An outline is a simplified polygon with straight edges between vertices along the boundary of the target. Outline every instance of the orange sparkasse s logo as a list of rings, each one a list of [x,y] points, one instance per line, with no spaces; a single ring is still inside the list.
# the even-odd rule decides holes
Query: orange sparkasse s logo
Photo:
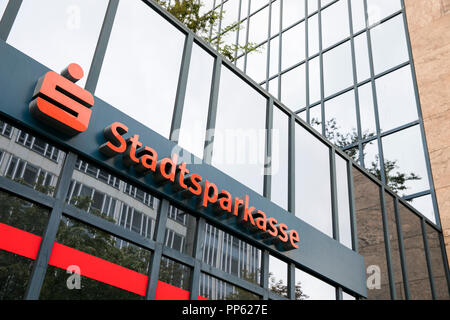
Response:
[[[88,127],[92,111],[90,108],[94,105],[94,98],[92,94],[74,83],[83,78],[84,73],[82,68],[78,64],[72,63],[67,68],[62,71],[60,75],[52,71],[47,72],[44,76],[40,78],[34,91],[33,98],[29,105],[30,112],[37,119],[69,135],[74,135],[85,131]]]

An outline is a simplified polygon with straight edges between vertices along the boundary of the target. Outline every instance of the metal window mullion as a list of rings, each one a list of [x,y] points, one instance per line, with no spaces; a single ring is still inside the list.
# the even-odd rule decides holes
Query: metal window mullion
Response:
[[[265,84],[265,88],[268,92],[269,88],[268,79],[270,75],[270,56],[271,42],[270,37],[271,39],[271,34],[272,10],[272,3],[270,0],[269,4],[268,31],[267,43],[266,48],[267,52],[266,59],[266,69]]]
[[[358,252],[358,243],[357,226],[356,211],[354,191],[353,168],[353,164],[350,158],[347,162],[347,172],[348,188],[349,202],[350,216],[352,247],[355,252]]]
[[[295,168],[295,137],[296,123],[295,116],[291,114],[289,118],[289,129],[288,136],[289,134],[288,143],[289,143],[288,150],[288,211],[295,215],[295,208],[296,204],[295,197],[295,171],[300,168]]]
[[[164,240],[168,215],[170,204],[167,200],[163,199],[159,202],[158,211],[158,217],[156,223],[154,234],[154,239],[156,243],[155,248],[152,254],[150,265],[149,264],[148,280],[145,299],[148,300],[154,300],[156,295],[157,283],[159,276],[162,254],[164,244]]]
[[[407,268],[405,255],[405,251],[403,237],[401,221],[399,209],[399,201],[398,197],[394,197],[394,208],[396,223],[398,239],[399,250],[401,263],[402,275],[404,286],[405,299],[409,300],[410,298],[409,282],[408,281]]]
[[[321,111],[321,125],[322,137],[326,137],[325,113],[325,105],[324,98],[325,94],[324,85],[324,66],[323,59],[324,51],[323,53],[322,34],[322,11],[320,8],[320,3],[319,2],[318,18],[318,23],[319,45],[319,54],[320,76],[320,83],[321,91],[320,95],[321,103],[320,101]]]
[[[381,180],[382,183],[386,184],[386,178],[384,164],[384,158],[382,142],[380,135],[381,130],[380,127],[380,123],[378,107],[377,91],[376,91],[374,66],[373,59],[371,37],[371,33],[368,27],[368,9],[367,0],[364,0],[365,17],[366,17],[367,38],[369,58],[370,71],[372,90],[374,113],[375,116],[376,130],[378,145],[379,164],[380,168]]]
[[[347,0],[348,7],[349,21],[350,35],[350,39],[352,59],[353,74],[354,86],[354,92],[356,113],[357,123],[358,143],[359,155],[359,159],[360,163],[364,166],[363,151],[362,142],[361,144],[362,136],[362,129],[360,109],[359,98],[359,94],[357,74],[356,53],[355,49],[353,23],[352,11],[351,0]]]
[[[242,4],[242,0],[237,0],[239,1],[238,8],[238,17],[237,22],[239,26],[236,32],[235,43],[237,49],[239,46],[239,36],[241,28],[241,16]],[[235,50],[234,54],[234,58],[233,63],[236,67],[237,63],[238,50]]]
[[[0,39],[5,41],[6,42],[11,31],[14,23],[19,11],[22,4],[23,0],[9,0],[2,17],[0,21]]]
[[[107,8],[94,54],[89,71],[85,86],[85,89],[91,92],[91,93],[95,93],[106,52],[111,34],[113,26],[119,3],[119,0],[110,0]]]
[[[273,149],[272,142],[273,144],[273,122],[274,102],[272,97],[270,97],[267,102],[266,117],[266,142],[265,149],[264,174],[264,185],[263,194],[265,198],[271,199],[272,169],[272,164],[273,166],[272,159],[273,159],[272,155]]]
[[[64,164],[60,174],[60,180],[56,189],[55,202],[50,214],[50,217],[45,231],[41,241],[38,253],[34,262],[29,281],[24,298],[27,300],[38,300],[47,270],[48,264],[62,215],[63,208],[65,204],[65,198],[68,192],[76,161],[77,155],[71,152],[66,155]]]
[[[306,85],[305,92],[306,116],[306,121],[309,125],[310,121],[310,93],[309,78],[310,80],[309,73],[309,61],[310,63],[309,54],[309,18],[305,17],[305,60],[306,58],[305,65],[305,81]],[[305,16],[307,16],[308,5],[308,1],[305,1]]]
[[[211,164],[212,160],[213,149],[214,143],[214,134],[216,123],[218,100],[219,90],[221,74],[222,63],[222,59],[219,55],[216,56],[213,70],[213,74],[210,93],[210,97],[208,113],[207,123],[204,148],[203,161],[208,164]]]
[[[450,272],[448,262],[449,261],[447,255],[446,251],[446,247],[443,234],[441,233],[443,232],[439,232],[439,237],[441,253],[442,260],[444,264],[444,270],[446,278],[447,284],[448,293],[450,296]]]
[[[247,17],[246,24],[246,28],[245,45],[248,45],[249,35],[250,20],[251,2],[253,0],[248,0]],[[246,67],[247,69],[247,52],[245,52],[243,68],[244,72],[247,72]]]
[[[205,235],[206,223],[205,218],[199,218],[197,221],[197,225],[195,237],[195,242],[193,254],[195,260],[190,281],[190,289],[189,294],[190,300],[198,300],[198,296],[200,295],[200,290],[199,286],[201,273],[202,258],[204,244],[203,240]]]
[[[385,245],[385,250],[387,266],[389,283],[390,293],[392,300],[396,300],[395,279],[392,263],[392,259],[390,242],[389,231],[388,221],[386,211],[385,189],[383,185],[379,189],[380,200],[382,221],[383,225],[383,233]]]
[[[429,278],[430,287],[431,291],[432,299],[434,300],[438,299],[436,297],[436,293],[433,275],[432,264],[431,258],[430,255],[428,242],[426,229],[425,224],[425,219],[421,218],[420,221],[421,221],[421,225],[423,240],[424,249],[425,253],[427,267]]]
[[[338,201],[337,196],[337,188],[336,165],[336,153],[334,148],[330,148],[329,151],[330,178],[330,186],[332,214],[331,216],[332,220],[332,227],[333,237],[336,241],[340,242],[339,223]]]
[[[178,143],[181,126],[182,118],[187,86],[189,72],[194,39],[193,33],[188,33],[186,37],[183,52],[177,89],[173,114],[170,133],[170,140]]]

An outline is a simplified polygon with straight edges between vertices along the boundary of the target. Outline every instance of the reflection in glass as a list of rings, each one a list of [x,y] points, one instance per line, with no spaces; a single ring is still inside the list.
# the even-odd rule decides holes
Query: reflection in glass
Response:
[[[286,31],[282,35],[282,71],[289,67],[305,59],[305,23],[303,22]]]
[[[414,214],[401,203],[399,206],[399,212],[402,229],[404,252],[406,263],[406,269],[408,278],[410,297],[411,300],[431,299],[431,295],[429,279],[425,254],[421,224],[420,218]]]
[[[319,52],[319,29],[318,18],[318,14],[315,14],[315,15],[309,18],[308,19],[308,51],[309,57]]]
[[[343,147],[356,143],[358,139],[358,137],[354,91],[352,90],[325,102],[325,133],[327,138],[337,146],[342,148]]]
[[[192,51],[186,93],[178,142],[180,146],[191,152],[201,159],[203,155],[207,116],[209,105],[209,99],[214,59],[196,44],[194,43]]]
[[[375,75],[394,67],[404,62],[408,61],[409,58],[406,40],[406,36],[403,23],[403,16],[399,15],[391,19],[372,29],[371,30],[372,51]]]
[[[268,34],[269,12],[269,7],[267,7],[250,17],[250,23],[249,28],[248,41],[255,44],[258,44],[268,39]]]
[[[320,62],[319,57],[317,57],[309,61],[309,100],[310,104],[314,103],[320,100],[321,98],[321,85],[320,78],[321,80],[320,71]]]
[[[193,255],[193,250],[195,243],[195,238],[197,222],[196,218],[192,215],[184,211],[173,206],[169,206],[168,218],[166,224],[165,236],[164,241],[165,246],[185,254],[189,255]]]
[[[7,41],[11,45],[58,73],[74,62],[78,64],[83,68],[85,77],[76,84],[83,86],[85,84],[99,36],[108,3],[107,0],[92,1],[86,0],[73,1],[69,0],[41,0],[39,1],[25,1],[21,4],[20,9]]]
[[[362,135],[362,139],[364,140],[372,136],[376,135],[376,130],[375,115],[373,101],[372,89],[372,85],[370,82],[366,84],[359,87],[358,88],[359,104],[361,127]]]
[[[379,189],[378,185],[368,178],[358,169],[353,168],[355,210],[358,238],[358,251],[364,258],[367,275],[367,289],[368,299],[372,300],[377,299],[390,299],[390,295],[387,266],[382,216]]]
[[[247,62],[246,71],[247,75],[258,83],[264,81],[266,77],[267,54],[266,43],[257,48],[258,52],[254,52],[248,55],[247,56]]]
[[[170,134],[171,125],[180,67],[184,44],[185,35],[160,16],[142,1],[120,1],[105,57],[96,92],[99,97],[133,118],[138,120],[146,126],[167,138]]]
[[[285,28],[293,24],[294,23],[299,21],[305,17],[305,0],[283,0],[283,28]]]
[[[66,202],[81,210],[88,212],[105,220],[116,224],[141,236],[149,239],[153,239],[153,233],[157,216],[157,208],[159,200],[141,188],[131,183],[123,181],[108,171],[91,163],[79,158],[76,163],[71,182],[66,197]]]
[[[403,196],[427,190],[429,189],[428,176],[426,165],[421,133],[419,125],[415,126],[387,136],[382,138],[383,151],[384,155],[384,162],[387,184],[393,188],[397,192]]]
[[[19,229],[24,232],[39,236],[43,235],[47,225],[49,217],[48,210],[16,197],[2,191],[0,191],[0,226],[6,226]],[[14,300],[23,299],[25,294],[33,266],[34,260],[4,250],[0,250],[0,300]],[[0,246],[4,248],[3,243],[6,239],[0,239]]]
[[[213,300],[259,300],[258,296],[244,289],[238,287],[219,279],[204,273],[200,273],[200,282],[199,286],[200,296]]]
[[[303,220],[331,237],[333,236],[331,209],[330,163],[329,158],[329,148],[304,129],[300,124],[296,123],[295,134],[295,190],[296,196],[295,213],[297,217]]]
[[[287,106],[294,110],[304,107],[306,103],[306,85],[305,64],[302,64],[294,69],[289,71],[281,76],[281,101]]]
[[[441,248],[440,240],[439,238],[440,236],[438,231],[430,226],[431,225],[426,224],[426,235],[431,263],[433,277],[434,287],[435,294],[437,299],[442,300],[448,300],[450,299],[448,287],[448,284],[445,273],[445,263],[443,259]]]
[[[339,238],[340,242],[352,250],[352,236],[350,214],[349,191],[348,187],[347,165],[347,161],[343,158],[336,154],[336,174],[337,196],[338,210],[339,232]]]
[[[255,247],[209,224],[205,224],[205,237],[203,240],[203,262],[216,268],[247,281],[258,284],[260,283],[261,259],[261,251]]]
[[[365,20],[366,22],[365,15],[364,2],[360,0],[351,0],[352,15],[353,27],[353,32],[356,33],[364,28],[365,28],[366,25]]]
[[[272,149],[271,173],[272,175],[271,180],[272,184],[271,189],[271,200],[283,208],[287,210],[288,196],[288,157],[289,135],[288,131],[289,125],[289,117],[282,111],[278,108],[274,106],[273,113]]]
[[[159,273],[159,280],[163,282],[185,290],[189,290],[190,281],[191,273],[191,269],[188,267],[171,259],[162,256]]]
[[[272,256],[269,256],[269,290],[279,295],[287,297],[288,292],[287,269],[288,264]]]
[[[70,289],[67,285],[68,274],[66,270],[60,268],[52,267],[48,268],[40,295],[40,300],[100,300],[143,299],[143,296],[97,280],[84,275],[84,267],[79,265],[81,261],[78,259],[87,255],[106,261],[143,275],[147,275],[150,261],[151,253],[146,250],[136,246],[123,240],[119,242],[117,238],[96,228],[86,225],[76,220],[63,217],[59,226],[56,241],[57,242],[70,248],[80,251],[80,256],[76,255],[67,257],[69,265],[79,266],[81,277],[80,281],[81,289]]]
[[[322,48],[326,49],[330,46],[348,37],[350,32],[349,23],[347,1],[337,1],[336,3],[330,6],[323,10],[321,14],[322,28]]]
[[[436,223],[436,221],[433,204],[432,198],[430,194],[428,195],[427,195],[412,199],[410,202],[410,204],[431,221],[435,223]]]
[[[369,25],[373,24],[394,13],[401,10],[401,0],[367,0],[367,11],[369,22],[368,20]]]
[[[310,125],[316,130],[320,133],[322,133],[322,120],[321,105],[317,105],[313,107],[312,107],[309,109],[310,113]]]
[[[336,288],[319,279],[299,269],[295,269],[295,281],[296,285],[295,289],[296,295],[296,300],[336,300]]]
[[[357,75],[357,81],[360,82],[370,77],[370,68],[368,50],[367,33],[362,33],[362,34],[354,38],[355,54],[355,59]]]
[[[389,237],[390,245],[391,263],[393,271],[393,275],[395,286],[396,295],[396,299],[400,300],[404,300],[406,298],[405,295],[400,255],[399,246],[399,240],[397,230],[397,221],[395,213],[394,200],[393,196],[385,192],[386,220],[387,218]]]
[[[326,52],[323,56],[324,78],[325,97],[338,92],[352,85],[353,83],[353,72],[351,50],[349,40],[347,42],[331,50]]]
[[[411,66],[407,66],[379,78],[375,81],[377,94],[378,108],[380,123],[380,128],[381,132],[390,130],[418,119],[416,100],[411,71]]]
[[[262,195],[263,190],[265,137],[266,99],[254,89],[231,71],[223,65],[221,75],[217,111],[216,126],[214,134],[214,148],[212,158],[212,165]]]

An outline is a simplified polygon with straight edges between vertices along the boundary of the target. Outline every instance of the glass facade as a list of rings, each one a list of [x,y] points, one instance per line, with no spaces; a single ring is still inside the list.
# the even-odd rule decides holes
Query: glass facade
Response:
[[[425,153],[410,60],[404,26],[402,6],[388,5],[375,17],[368,14],[370,8],[381,5],[382,1],[293,1],[208,1],[212,8],[226,10],[228,22],[241,18],[243,27],[230,37],[240,43],[251,42],[261,44],[262,71],[254,70],[261,62],[251,60],[260,53],[237,56],[236,66],[251,74],[276,96],[272,97],[204,43],[178,27],[170,17],[139,0],[114,6],[100,5],[83,18],[95,20],[96,29],[80,39],[90,55],[84,69],[94,83],[94,94],[161,135],[172,140],[257,193],[267,198],[324,234],[362,255],[365,261],[369,299],[448,299],[448,268],[444,258],[442,234],[435,223],[434,201]],[[47,271],[29,278],[34,259],[45,259],[45,252],[36,249],[30,254],[6,246],[2,236],[0,257],[7,273],[0,275],[0,299],[100,299],[99,292],[106,292],[109,299],[173,298],[186,299],[352,299],[356,294],[317,273],[244,239],[241,235],[221,229],[205,218],[153,193],[145,185],[52,143],[5,118],[0,123],[0,195],[8,198],[0,226],[15,236],[40,237],[48,227],[58,228],[56,237],[48,240]],[[40,54],[51,57],[50,53],[37,53],[21,28],[26,28],[26,10],[31,10],[25,3],[19,11],[6,42],[51,68],[60,68],[41,59]],[[383,113],[395,103],[390,82],[401,85],[402,105],[411,118],[406,123]],[[386,45],[382,32],[390,32],[400,50],[386,61],[381,53]],[[402,134],[422,143],[410,149],[411,155],[399,154],[397,147]],[[65,280],[81,272],[82,290],[70,289]],[[111,268],[113,276],[106,276],[90,265],[76,265],[88,259],[94,266]],[[61,219],[49,226],[48,216],[56,202]],[[403,184],[391,185],[395,174],[406,173],[408,179]],[[38,223],[31,228],[22,215],[32,215]],[[21,273],[16,284],[8,282],[8,274]],[[101,37],[108,37],[103,51],[94,47],[105,40]],[[91,59],[104,62],[90,68]],[[164,288],[170,288],[173,296],[164,296]],[[374,175],[366,174],[353,160]],[[200,123],[192,124],[193,113]],[[337,23],[336,14],[346,22]],[[96,79],[93,69],[101,69]],[[420,213],[414,207],[429,209]],[[63,259],[70,252],[73,258]]]

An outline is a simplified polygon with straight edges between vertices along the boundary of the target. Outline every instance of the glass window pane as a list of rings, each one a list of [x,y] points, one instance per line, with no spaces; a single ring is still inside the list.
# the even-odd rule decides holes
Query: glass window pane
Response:
[[[310,14],[318,10],[318,1],[316,0],[307,0],[308,4],[307,3],[308,7],[308,14]]]
[[[375,139],[367,143],[363,144],[363,148],[364,166],[369,172],[373,174],[380,180],[381,180],[381,176],[379,172],[380,166],[379,156],[378,141],[379,140]]]
[[[415,198],[410,201],[410,204],[426,217],[431,221],[435,223],[436,223],[435,218],[435,214],[431,195],[426,195],[424,196]]]
[[[325,113],[326,137],[337,146],[341,148],[357,142],[358,137],[354,91],[352,90],[325,102]]]
[[[187,291],[190,289],[190,285],[191,269],[188,267],[171,259],[162,256],[159,273],[159,278],[158,280],[171,285],[182,289]]]
[[[321,80],[320,71],[320,62],[319,57],[317,57],[309,61],[309,100],[310,104],[312,104],[320,100],[321,98],[321,85],[320,78]]]
[[[295,269],[296,296],[296,300],[336,300],[336,288],[317,278],[299,269]]]
[[[271,200],[283,208],[287,210],[288,196],[288,170],[289,136],[288,127],[289,129],[289,117],[277,107],[274,107],[273,114],[272,148],[271,171],[272,176],[271,179],[272,183],[271,192]]]
[[[2,235],[9,231],[18,235],[17,239],[11,239],[11,234],[8,240],[1,236],[0,243],[0,300],[14,300],[23,299],[26,291],[33,267],[34,260],[24,256],[10,252],[7,248],[11,249],[11,240],[16,241],[20,247],[30,246],[34,246],[34,243],[26,243],[20,236],[20,234],[41,236],[43,235],[47,225],[49,217],[49,211],[45,209],[7,193],[0,191],[0,227]]]
[[[200,296],[213,300],[259,300],[260,298],[256,295],[246,290],[204,273],[201,273],[199,286]]]
[[[308,53],[310,57],[319,52],[319,29],[318,18],[318,14],[315,14],[315,15],[309,18],[308,21]]]
[[[180,209],[170,205],[168,216],[166,224],[165,241],[165,245],[170,248],[185,254],[189,255],[193,255],[193,250],[195,243],[195,238],[197,223],[197,219],[192,215]]]
[[[352,250],[352,236],[350,214],[349,191],[347,169],[347,161],[339,155],[336,155],[336,175],[337,195],[338,209],[339,231],[339,236],[340,242]]]
[[[305,63],[285,73],[281,77],[281,101],[287,106],[293,110],[296,110],[306,106],[306,86]]]
[[[365,16],[364,1],[358,0],[351,0],[352,15],[353,27],[353,32],[355,33],[365,28],[366,24],[365,22],[366,20]]]
[[[401,10],[401,0],[367,0],[367,9],[369,21],[369,25],[373,24],[394,13]]]
[[[269,290],[279,295],[287,297],[288,290],[287,285],[288,283],[287,278],[288,264],[272,256],[269,256]]]
[[[305,5],[304,0],[283,0],[283,28],[285,28],[302,19],[305,17]]]
[[[277,37],[270,41],[270,51],[269,72],[269,76],[273,76],[279,72],[279,41],[280,41],[279,37]]]
[[[68,273],[65,266],[58,262],[50,263],[40,295],[40,300],[100,300],[143,299],[145,295],[145,290],[151,253],[146,250],[90,226],[84,224],[76,220],[63,217],[59,226],[56,241],[59,245],[63,245],[65,251],[72,253],[64,255],[64,264],[74,267],[80,275],[80,289],[75,289],[67,285]],[[126,284],[119,275],[123,274],[129,276],[131,271],[135,280],[140,279],[143,290],[136,290],[137,285],[131,287]],[[52,257],[53,261],[59,261],[58,256],[64,254],[54,246]],[[115,271],[109,273],[105,270],[99,273],[96,269],[106,265]]]
[[[214,136],[214,148],[212,158],[212,164],[216,167],[260,194],[263,192],[264,161],[265,145],[265,129],[266,99],[250,86],[226,67],[222,67],[221,77],[218,101],[216,126]],[[249,123],[248,119],[253,119]]]
[[[298,63],[299,63],[305,59],[305,23],[303,22],[286,31],[282,35],[282,71],[289,67]]]
[[[280,6],[281,0],[277,0],[277,1],[272,2],[271,15],[271,34],[272,36],[279,33],[280,29]]]
[[[203,158],[203,153],[209,103],[214,58],[196,44],[194,44],[191,58],[187,85],[182,117],[180,132],[178,142],[180,146],[195,154],[198,158]]]
[[[426,230],[428,246],[430,257],[432,269],[433,278],[434,282],[434,288],[437,299],[442,300],[448,300],[450,299],[448,287],[448,283],[445,274],[445,266],[446,262],[443,259],[439,237],[439,232],[427,224],[426,225]]]
[[[338,92],[352,85],[353,83],[353,72],[350,42],[346,42],[338,47],[326,52],[323,56],[324,79],[325,97]]]
[[[319,105],[313,106],[315,107],[310,108],[310,123],[312,127],[320,133],[322,133],[322,119],[321,106]]]
[[[278,77],[275,78],[269,81],[269,86],[268,90],[270,94],[274,96],[276,99],[280,99],[279,94],[279,90]]]
[[[381,207],[380,199],[379,186],[354,167],[353,169],[355,209],[358,238],[358,251],[364,258],[367,277],[367,289],[368,299],[373,300],[381,299],[386,300],[390,300],[390,293],[386,257]]]
[[[389,194],[385,191],[386,217],[388,224],[391,258],[391,262],[393,271],[393,275],[395,284],[396,298],[399,300],[403,300],[406,298],[405,295],[401,262],[399,248],[399,240],[397,230],[397,221],[395,213],[394,198]]]
[[[7,5],[9,1],[10,0],[2,0],[0,3],[0,19],[1,19],[3,15]]]
[[[332,227],[331,208],[330,166],[329,155],[329,148],[308,132],[300,125],[296,123],[295,134],[295,190],[296,196],[295,215],[319,230],[332,237],[333,233]]]
[[[160,201],[144,190],[130,183],[123,181],[109,172],[83,159],[79,158],[77,161],[70,186],[66,198],[66,202],[71,204],[79,209],[106,220],[138,234],[145,238],[152,239],[157,215],[157,208]]]
[[[255,81],[259,83],[266,80],[267,50],[267,42],[257,48],[258,52],[253,52],[247,55],[247,59],[246,74],[250,77]]]
[[[328,7],[322,11],[322,19],[321,17],[322,25],[322,48],[325,49],[334,44],[348,37],[350,32],[349,23],[347,1],[341,0],[336,3]]]
[[[426,166],[424,151],[422,142],[422,138],[419,125],[415,126],[387,136],[382,139],[386,176],[389,185],[395,191],[403,196],[427,190],[429,189],[428,174]]]
[[[252,283],[260,284],[261,260],[261,251],[255,247],[209,224],[205,224],[205,237],[203,243],[203,262],[230,274]]]
[[[267,40],[268,36],[269,11],[269,7],[267,7],[250,17],[249,34],[249,43],[259,44],[260,43]]]
[[[361,34],[354,39],[355,51],[355,59],[357,75],[357,81],[360,82],[369,78],[370,76],[370,68],[368,50],[367,36],[365,32]]]
[[[425,254],[421,224],[420,218],[414,214],[407,208],[400,203],[399,208],[400,219],[402,227],[402,231],[404,250],[409,287],[411,300],[431,299],[431,295],[429,279]]]
[[[99,36],[108,3],[108,0],[102,0],[93,2],[88,0],[73,1],[67,0],[54,1],[50,0],[40,1],[23,1],[7,42],[21,51],[57,72],[63,71],[70,63],[76,62],[83,68],[85,76],[78,84],[82,86],[85,84]],[[117,79],[117,75],[113,78]]]
[[[418,119],[417,107],[410,66],[405,67],[380,78],[376,80],[376,85],[380,123],[380,131],[387,131],[416,120]]]
[[[167,138],[169,137],[180,66],[183,51],[185,36],[169,23],[141,1],[121,1],[119,5],[99,80],[96,93],[98,96],[133,118],[138,119],[145,125]]]
[[[363,140],[375,135],[376,135],[376,128],[374,106],[373,101],[372,86],[371,82],[364,85],[359,87],[358,88],[359,104],[362,138]]]
[[[0,140],[0,149],[2,152],[2,161],[3,165],[0,169],[0,175],[24,185],[42,193],[52,196],[55,196],[55,189],[58,183],[64,160],[66,153],[58,149],[46,140],[42,139],[30,134],[28,131],[15,128],[3,121],[5,127],[10,130],[9,134],[10,140],[2,136]]]
[[[403,21],[403,17],[400,15],[385,22],[371,30],[372,51],[375,75],[396,66],[406,61],[409,59],[405,33]],[[385,53],[389,51],[389,55]]]

